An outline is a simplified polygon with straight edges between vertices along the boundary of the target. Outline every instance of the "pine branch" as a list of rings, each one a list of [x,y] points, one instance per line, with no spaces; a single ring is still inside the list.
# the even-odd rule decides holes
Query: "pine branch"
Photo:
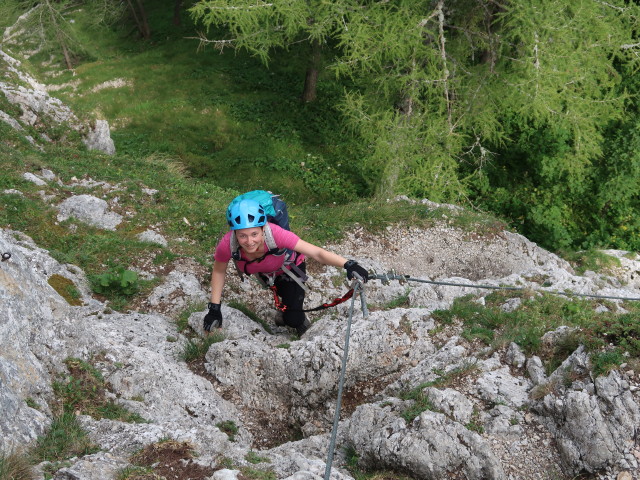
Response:
[[[239,11],[249,11],[258,8],[272,7],[275,5],[272,3],[266,3],[258,5],[236,6],[214,6],[208,5],[207,8],[209,10],[232,11],[234,10]]]

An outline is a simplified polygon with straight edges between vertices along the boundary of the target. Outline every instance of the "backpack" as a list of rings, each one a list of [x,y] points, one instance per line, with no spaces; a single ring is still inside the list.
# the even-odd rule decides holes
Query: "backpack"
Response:
[[[230,205],[244,200],[252,200],[258,202],[264,209],[269,222],[274,223],[287,230],[290,230],[287,206],[285,202],[277,195],[265,190],[254,190],[235,197],[230,203]]]
[[[254,190],[238,196],[233,199],[231,203],[237,202],[248,199],[253,200],[259,203],[265,211],[267,218],[267,222],[264,226],[264,239],[268,250],[264,255],[277,255],[275,256],[287,255],[282,267],[282,271],[289,275],[294,280],[306,291],[307,289],[303,282],[307,280],[307,275],[295,265],[295,260],[297,256],[296,252],[285,248],[279,249],[272,234],[269,224],[273,223],[287,230],[290,230],[288,211],[286,203],[277,195],[265,190]],[[233,260],[241,279],[244,279],[243,273],[247,274],[246,270],[242,272],[237,262],[241,259],[240,250],[240,246],[235,235],[233,233],[230,238],[230,247]],[[253,275],[262,285],[266,287],[273,283],[275,275],[266,273]],[[263,277],[267,277],[268,285]]]

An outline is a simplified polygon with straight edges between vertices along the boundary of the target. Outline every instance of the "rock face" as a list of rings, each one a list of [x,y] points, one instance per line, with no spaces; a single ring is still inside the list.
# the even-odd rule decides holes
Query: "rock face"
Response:
[[[277,478],[318,478],[323,476],[336,402],[349,308],[348,303],[318,318],[302,339],[292,342],[285,328],[272,327],[272,334],[234,308],[223,305],[225,341],[212,344],[206,356],[204,377],[194,373],[179,355],[188,340],[177,331],[174,321],[160,314],[116,313],[90,296],[84,273],[72,266],[59,264],[21,233],[0,229],[0,251],[12,253],[10,260],[0,263],[0,299],[3,315],[0,324],[0,452],[30,444],[47,430],[53,418],[53,382],[66,371],[65,359],[72,357],[95,361],[116,402],[149,421],[136,424],[80,416],[79,422],[102,451],[74,460],[58,472],[55,478],[114,478],[135,451],[164,438],[190,442],[198,450],[198,463],[218,469],[223,457],[245,466],[247,453],[258,449]],[[350,343],[342,410],[331,477],[337,479],[351,478],[344,469],[347,449],[357,452],[359,468],[390,469],[418,478],[519,479],[550,478],[545,475],[576,475],[585,471],[611,480],[621,473],[638,479],[637,429],[640,424],[637,377],[616,370],[595,379],[589,377],[588,357],[580,347],[552,375],[546,375],[538,358],[525,356],[515,344],[489,356],[456,335],[455,327],[439,334],[431,313],[470,289],[426,284],[419,287],[420,308],[400,308],[372,312],[365,319],[356,301],[350,327]],[[538,266],[550,276],[592,291],[611,291],[611,283],[578,277],[561,268],[562,262],[553,260]],[[70,279],[79,290],[83,306],[71,306],[48,283],[53,274]],[[395,281],[385,288],[373,280],[366,288],[367,302],[379,303],[386,297],[385,289],[403,290]],[[271,442],[265,440],[276,428],[301,431],[303,440]],[[422,391],[432,407],[415,415],[408,415],[415,402],[404,394]],[[437,387],[436,378],[459,371],[467,372],[455,386]],[[333,273],[329,270],[317,278],[327,299],[338,291],[323,280]],[[239,429],[233,441],[220,429],[223,422],[233,422]],[[200,290],[186,286],[189,275],[183,272],[175,281],[199,299]],[[202,311],[189,317],[191,328],[201,332]],[[240,478],[238,470],[219,470],[214,478]],[[567,333],[561,329],[544,337],[551,345]],[[169,298],[172,293],[159,287],[152,295]],[[638,296],[635,290],[615,289],[619,295]],[[506,283],[505,277],[482,280]],[[380,260],[362,258],[363,263],[373,263]],[[519,274],[506,271],[508,280]]]
[[[12,81],[0,81],[0,91],[9,103],[18,107],[22,113],[17,119],[7,112],[0,110],[0,119],[22,134],[27,126],[38,128],[43,125],[50,124],[64,124],[77,131],[83,136],[83,140],[88,149],[100,151],[110,155],[115,154],[115,146],[111,138],[108,122],[104,120],[98,120],[91,126],[84,123],[65,105],[58,99],[50,96],[43,85],[21,70],[21,63],[0,48],[0,72],[6,71]],[[24,136],[29,142],[37,146],[41,143],[47,143],[51,141],[43,131],[36,139],[29,135]]]
[[[557,383],[559,391],[548,394],[542,401],[534,406],[543,417],[546,424],[558,439],[558,448],[565,465],[570,466],[570,472],[575,475],[583,471],[595,473],[614,463],[624,468],[637,470],[637,458],[633,455],[640,422],[640,410],[637,400],[631,392],[629,383],[623,379],[618,371],[613,371],[606,377],[599,377],[593,382],[584,383],[580,380],[577,385],[567,389]],[[563,374],[585,375],[584,368],[588,361],[582,347],[560,367]]]

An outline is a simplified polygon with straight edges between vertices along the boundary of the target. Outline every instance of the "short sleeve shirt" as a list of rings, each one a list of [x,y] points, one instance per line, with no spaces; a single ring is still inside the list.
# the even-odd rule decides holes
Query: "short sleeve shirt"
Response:
[[[276,272],[280,270],[286,258],[286,255],[268,255],[262,260],[246,264],[247,259],[244,255],[242,248],[240,248],[241,259],[237,262],[240,270],[249,274],[262,273],[269,273]],[[277,247],[293,250],[300,239],[297,235],[274,224],[269,224]],[[234,231],[230,229],[223,237],[218,244],[215,251],[214,256],[215,261],[225,263],[229,262],[232,259],[230,241]],[[304,255],[299,254],[296,259],[296,264],[300,264],[304,259]],[[264,251],[265,253],[269,250],[265,241]]]

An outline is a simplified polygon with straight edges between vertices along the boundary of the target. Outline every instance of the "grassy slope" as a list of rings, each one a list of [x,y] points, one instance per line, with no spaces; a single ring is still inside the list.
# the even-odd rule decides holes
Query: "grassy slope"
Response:
[[[284,193],[291,201],[310,201],[347,200],[365,192],[351,153],[358,149],[344,137],[335,106],[340,87],[327,77],[320,81],[320,101],[312,105],[305,105],[299,101],[303,81],[306,50],[302,47],[275,55],[269,68],[244,53],[226,50],[221,54],[210,48],[198,51],[197,31],[184,13],[184,27],[175,27],[170,23],[171,1],[148,4],[153,39],[148,42],[124,35],[125,30],[112,30],[85,38],[93,59],[81,63],[74,72],[50,78],[48,82],[61,85],[79,83],[59,90],[56,94],[75,109],[106,118],[112,126],[112,136],[120,153],[141,156],[156,152],[168,154],[187,166],[192,177],[212,179],[217,185],[238,190],[263,188]],[[126,87],[93,90],[96,86],[117,79],[126,82]],[[82,13],[76,13],[78,26],[83,24]],[[214,38],[223,34],[210,33]]]

